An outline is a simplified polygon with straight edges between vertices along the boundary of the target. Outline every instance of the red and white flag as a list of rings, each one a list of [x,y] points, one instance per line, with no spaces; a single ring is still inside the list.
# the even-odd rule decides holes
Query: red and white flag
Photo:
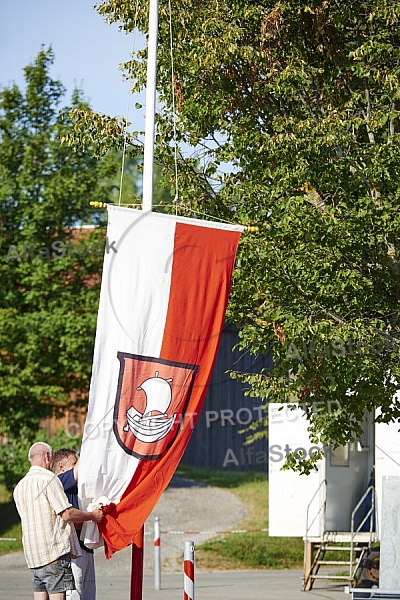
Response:
[[[107,557],[130,544],[142,526],[169,482],[184,452],[204,401],[221,335],[239,237],[243,227],[108,206],[108,226],[87,421],[84,430],[79,475],[79,497],[83,509],[103,495],[113,504],[100,528],[105,542]]]

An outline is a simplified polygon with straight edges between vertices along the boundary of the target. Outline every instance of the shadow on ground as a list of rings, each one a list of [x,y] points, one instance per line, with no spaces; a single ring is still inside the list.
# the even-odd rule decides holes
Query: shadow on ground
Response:
[[[6,531],[8,531],[12,526],[17,525],[20,521],[19,516],[16,509],[14,501],[10,500],[9,502],[4,503],[0,503],[0,537],[2,537]]]
[[[209,485],[208,484],[201,482],[174,475],[170,482],[168,486],[170,488],[185,488],[202,487],[206,487]]]

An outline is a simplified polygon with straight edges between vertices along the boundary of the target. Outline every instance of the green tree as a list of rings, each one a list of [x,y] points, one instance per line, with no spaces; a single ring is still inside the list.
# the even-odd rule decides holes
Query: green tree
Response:
[[[75,229],[81,224],[102,225],[103,213],[94,211],[89,204],[90,200],[106,201],[111,193],[108,182],[118,169],[113,155],[98,159],[86,150],[73,151],[61,141],[74,125],[58,113],[59,106],[65,92],[61,82],[50,79],[49,70],[54,59],[52,51],[42,48],[34,62],[25,69],[26,90],[21,91],[14,85],[0,92],[0,356],[0,431],[4,434],[17,437],[22,432],[34,435],[42,418],[63,412],[68,402],[69,394],[74,391],[79,401],[86,398],[90,378],[104,240],[104,229]],[[79,91],[75,91],[68,110],[87,109]]]
[[[340,444],[359,435],[364,413],[380,407],[382,421],[400,418],[399,400],[392,400],[400,380],[399,351],[399,212],[400,4],[395,0],[357,0],[343,3],[320,0],[243,0],[230,2],[181,0],[172,2],[174,83],[177,111],[177,140],[203,150],[199,161],[191,158],[179,160],[180,201],[187,209],[260,227],[259,234],[243,234],[227,316],[240,326],[241,344],[255,353],[273,348],[276,367],[269,373],[239,376],[250,385],[250,393],[274,401],[299,401],[309,416],[311,433],[322,442]],[[157,158],[170,169],[174,118],[171,100],[171,67],[168,2],[161,0],[159,15],[158,89],[164,109],[157,122]],[[136,24],[143,33],[148,29],[148,2],[140,1],[137,21],[134,3],[117,0],[103,0],[97,10],[109,21],[120,21],[127,32]],[[133,57],[133,86],[137,91],[145,84],[146,50]]]
[[[400,4],[395,0],[357,0],[347,3],[314,0],[206,1],[172,0],[174,75],[178,141],[202,149],[201,160],[179,160],[180,199],[185,208],[261,228],[258,234],[244,234],[240,247],[228,315],[240,326],[241,344],[255,353],[273,348],[276,367],[270,372],[256,375],[237,374],[250,384],[250,393],[274,401],[298,401],[308,415],[311,433],[322,442],[339,444],[358,436],[365,411],[381,408],[380,420],[400,419],[399,399],[392,400],[400,379],[399,352],[399,198],[400,188],[399,169],[400,37]],[[157,156],[172,172],[170,146],[173,135],[173,113],[171,101],[171,68],[168,1],[161,0],[159,18],[158,92],[165,109],[158,119]],[[109,21],[118,21],[129,32],[135,23],[143,33],[148,29],[148,2],[141,1],[137,20],[132,2],[104,0],[97,9]],[[134,86],[138,91],[145,83],[146,51],[134,56]]]
[[[124,206],[136,206],[140,207],[141,203],[143,168],[143,158],[137,150],[132,154],[128,151],[123,158],[122,153],[118,152],[117,155],[121,167],[119,171],[112,181],[113,189],[111,197],[111,201],[116,204],[120,204]],[[164,185],[161,166],[156,164],[154,168],[153,205],[159,207],[164,204],[170,204],[172,200],[172,196]]]

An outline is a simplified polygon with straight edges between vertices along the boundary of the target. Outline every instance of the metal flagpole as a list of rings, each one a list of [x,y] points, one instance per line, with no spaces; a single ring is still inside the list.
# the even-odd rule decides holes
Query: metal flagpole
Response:
[[[149,17],[148,50],[147,76],[146,99],[145,128],[144,156],[143,175],[143,186],[142,211],[152,211],[153,185],[154,141],[155,125],[156,91],[156,79],[158,24],[158,0],[150,0]],[[144,530],[144,525],[136,536],[132,544],[131,585],[131,589],[130,600],[142,600],[143,596],[143,562],[144,558],[143,554]]]
[[[136,534],[132,543],[131,581],[130,600],[142,600],[143,596],[143,574],[144,552],[144,526]]]
[[[158,21],[158,0],[150,0],[149,19],[148,48],[147,78],[146,97],[145,128],[144,156],[143,175],[143,186],[142,211],[152,211],[152,205],[153,192],[154,148],[155,120],[156,98],[156,77],[157,55]]]
[[[154,586],[155,590],[161,590],[161,569],[160,534],[160,522],[158,517],[155,517],[154,526],[154,573],[155,577],[154,582]]]

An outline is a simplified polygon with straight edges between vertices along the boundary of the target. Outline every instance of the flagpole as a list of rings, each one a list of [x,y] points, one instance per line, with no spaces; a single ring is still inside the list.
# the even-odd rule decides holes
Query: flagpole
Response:
[[[132,542],[131,580],[130,600],[142,600],[143,596],[143,577],[144,555],[144,524],[141,529],[136,534]]]
[[[153,183],[155,119],[156,99],[156,74],[157,60],[158,16],[158,0],[150,0],[149,17],[148,50],[147,75],[146,98],[145,129],[144,155],[143,176],[143,186],[142,211],[152,211]]]
[[[156,79],[157,57],[158,35],[158,0],[150,0],[149,15],[148,50],[146,97],[145,130],[143,176],[143,184],[142,211],[152,211],[153,187],[154,155],[155,118],[156,102]],[[130,596],[130,600],[142,600],[143,596],[143,569],[144,557],[143,553],[144,533],[144,526],[141,527],[132,544],[131,585]]]

